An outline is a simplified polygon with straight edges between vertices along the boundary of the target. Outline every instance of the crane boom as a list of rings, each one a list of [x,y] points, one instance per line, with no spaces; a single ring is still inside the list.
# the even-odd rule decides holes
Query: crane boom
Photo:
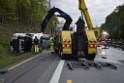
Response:
[[[61,15],[59,16],[63,18],[67,21],[64,23],[63,30],[69,30],[70,25],[72,21],[72,19],[69,15],[58,8],[52,7],[54,8],[51,8],[48,12],[48,13],[43,21],[41,25],[41,30],[43,33],[48,23],[52,16],[54,16],[54,12],[55,13],[57,12]]]
[[[88,27],[88,29],[92,30],[93,28],[94,30],[93,25],[90,18],[87,7],[86,6],[85,1],[83,0],[79,0],[79,8],[83,14]]]

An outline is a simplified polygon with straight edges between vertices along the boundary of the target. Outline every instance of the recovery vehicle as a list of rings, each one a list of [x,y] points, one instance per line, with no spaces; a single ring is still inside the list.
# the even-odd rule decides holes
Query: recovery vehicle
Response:
[[[64,58],[69,56],[74,57],[83,57],[89,60],[94,60],[95,56],[97,52],[97,41],[93,28],[93,26],[88,13],[84,0],[79,0],[79,8],[83,14],[79,19],[76,24],[77,24],[77,32],[75,32],[75,33],[71,35],[71,31],[69,29],[70,25],[72,21],[71,17],[69,15],[57,8],[54,8],[50,9],[47,15],[43,21],[41,25],[42,28],[41,31],[44,32],[46,26],[50,19],[54,14],[56,12],[58,12],[60,15],[60,17],[63,17],[66,21],[64,25],[63,29],[57,29],[55,28],[53,32],[53,34],[54,48],[55,52],[59,54],[61,58]],[[88,26],[88,31],[85,27],[85,24],[83,18],[84,15],[86,21],[86,22]]]
[[[68,62],[67,65],[69,69],[73,70],[73,68],[77,68],[81,66],[82,68],[82,66],[87,69],[89,69],[89,67],[96,67],[97,69],[101,69],[103,67],[109,67],[113,69],[117,69],[118,68],[114,65],[110,63],[106,62],[96,62],[94,61],[97,51],[97,47],[98,41],[97,43],[97,38],[94,31],[95,31],[94,27],[93,26],[87,9],[85,4],[84,0],[79,0],[79,8],[81,11],[81,16],[76,23],[77,27],[77,31],[74,33],[72,35],[70,30],[69,30],[72,20],[70,16],[64,12],[57,8],[54,8],[50,9],[47,15],[43,21],[41,25],[42,27],[41,31],[44,32],[46,26],[50,19],[54,14],[56,12],[58,12],[60,14],[59,16],[64,18],[66,21],[64,25],[63,30],[61,26],[57,26],[55,27],[53,32],[52,33],[54,45],[54,52],[58,53],[61,58],[72,57],[77,57],[78,59],[78,61],[74,62]],[[83,19],[83,15],[85,19],[87,24],[88,28],[86,29],[84,20]],[[83,57],[84,59],[80,60],[79,57]]]
[[[93,25],[90,18],[88,11],[88,8],[87,8],[85,3],[84,0],[79,0],[79,9],[82,11],[80,12],[84,14],[83,15],[87,24],[88,28],[88,30],[84,29],[86,30],[84,31],[86,35],[86,40],[84,41],[88,43],[84,43],[84,46],[86,44],[85,50],[86,50],[85,54],[87,59],[94,60],[95,56],[97,52],[97,39],[95,34]]]
[[[71,17],[67,14],[58,8],[53,7],[53,8],[50,9],[47,15],[43,21],[41,25],[42,29],[41,30],[43,33],[51,17],[55,15],[54,14],[57,12],[61,15],[58,15],[66,20],[66,22],[65,22],[63,27],[56,27],[53,31],[52,33],[54,46],[54,52],[58,53],[62,59],[63,58],[65,57],[65,54],[72,54],[72,47],[71,32],[69,30],[70,25],[72,21]]]

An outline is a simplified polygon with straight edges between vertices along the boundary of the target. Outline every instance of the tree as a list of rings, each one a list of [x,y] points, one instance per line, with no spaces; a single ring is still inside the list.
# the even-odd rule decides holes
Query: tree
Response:
[[[106,21],[105,21],[104,25],[100,26],[103,27],[104,27],[105,31],[106,29],[114,39],[124,39],[123,32],[124,34],[124,27],[123,29],[124,25],[124,5],[119,5],[121,6],[117,6],[115,10],[113,11],[115,12],[113,12],[109,15],[106,17]]]
[[[15,0],[0,0],[0,24],[4,24],[10,22],[11,21],[15,21],[16,19],[15,11],[16,9]]]

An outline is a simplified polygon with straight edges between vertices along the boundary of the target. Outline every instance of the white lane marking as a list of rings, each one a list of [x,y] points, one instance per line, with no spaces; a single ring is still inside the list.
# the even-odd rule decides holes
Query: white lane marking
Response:
[[[49,83],[58,83],[60,78],[61,73],[64,65],[65,60],[61,60],[58,65],[51,79]]]

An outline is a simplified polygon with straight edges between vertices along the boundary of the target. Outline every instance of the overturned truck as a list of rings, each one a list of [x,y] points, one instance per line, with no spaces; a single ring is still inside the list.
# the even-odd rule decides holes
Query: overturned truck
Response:
[[[11,51],[15,53],[22,53],[26,52],[31,51],[32,47],[32,35],[30,34],[20,33],[17,33],[13,34],[13,35],[12,39],[10,43],[11,47]]]

